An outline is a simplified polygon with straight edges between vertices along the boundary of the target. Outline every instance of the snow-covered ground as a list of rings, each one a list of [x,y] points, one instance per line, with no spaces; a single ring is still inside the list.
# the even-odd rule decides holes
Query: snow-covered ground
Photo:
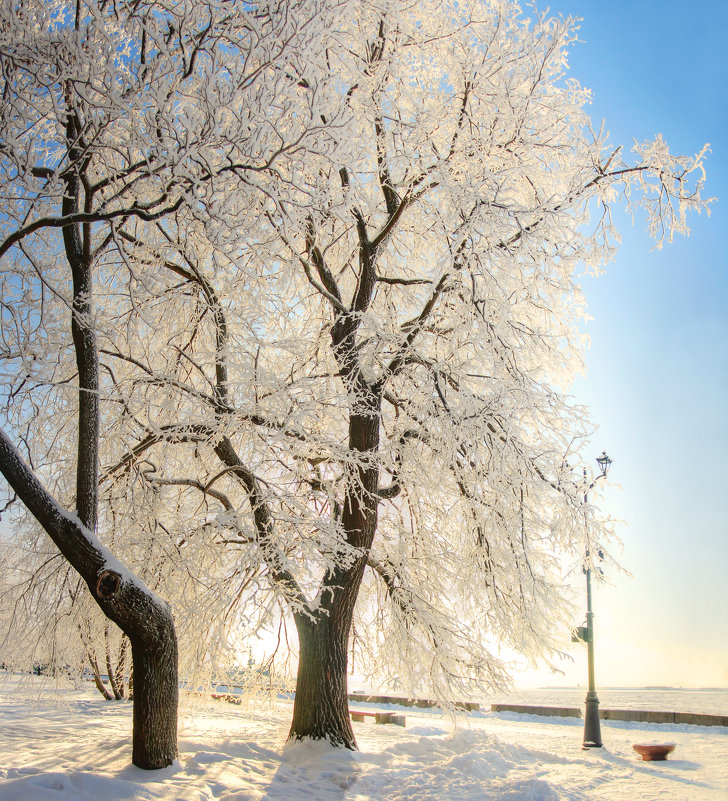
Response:
[[[292,704],[279,702],[274,709],[252,709],[210,700],[184,703],[180,720],[180,762],[164,770],[149,773],[130,766],[131,704],[105,702],[93,690],[65,691],[59,697],[30,685],[18,689],[15,682],[0,683],[0,801],[213,801],[474,801],[658,801],[727,801],[728,789],[728,729],[722,728],[604,722],[602,730],[605,749],[581,751],[581,721],[506,714],[481,713],[461,718],[454,730],[449,719],[430,710],[406,710],[407,727],[354,723],[360,752],[337,751],[320,742],[284,746]],[[678,745],[667,762],[642,762],[631,748],[632,742],[671,741]]]

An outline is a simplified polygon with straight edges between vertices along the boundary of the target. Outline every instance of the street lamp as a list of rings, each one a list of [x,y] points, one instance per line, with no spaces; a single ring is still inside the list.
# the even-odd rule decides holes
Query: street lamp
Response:
[[[587,604],[586,627],[577,630],[577,638],[586,641],[588,650],[588,690],[585,701],[585,717],[584,732],[582,748],[602,747],[599,716],[599,702],[595,687],[594,664],[594,635],[591,584],[591,571],[588,561],[589,554],[587,550],[586,582],[587,590]],[[588,487],[584,495],[584,503],[587,504],[587,493],[589,489],[593,488],[598,480],[606,477],[612,461],[603,450],[601,456],[596,459],[600,469],[600,474]]]

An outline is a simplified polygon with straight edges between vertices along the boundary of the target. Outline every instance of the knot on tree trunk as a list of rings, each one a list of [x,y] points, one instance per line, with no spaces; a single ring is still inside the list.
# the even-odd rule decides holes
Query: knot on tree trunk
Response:
[[[110,599],[117,591],[121,582],[121,576],[116,572],[109,570],[105,570],[99,576],[96,587],[96,591],[99,597],[103,599]]]

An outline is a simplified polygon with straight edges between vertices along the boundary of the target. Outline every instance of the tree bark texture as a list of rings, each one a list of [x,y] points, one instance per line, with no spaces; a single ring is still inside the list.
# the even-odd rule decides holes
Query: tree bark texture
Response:
[[[92,531],[96,530],[98,507],[99,395],[99,361],[93,319],[93,296],[91,230],[88,225],[71,224],[63,226],[62,231],[66,257],[72,273],[73,295],[71,326],[78,372],[78,395],[79,399],[76,488],[77,513],[82,523]],[[67,216],[79,211],[81,207],[82,184],[79,169],[83,159],[78,145],[79,125],[69,101],[66,129],[69,162],[73,165],[64,176],[66,190],[62,203],[62,214]]]
[[[353,750],[357,748],[348,710],[347,685],[347,663],[348,627],[345,620],[321,616],[312,619],[304,615],[297,615],[295,619],[299,641],[299,659],[294,710],[289,739],[326,739],[336,746],[342,746]]]
[[[178,655],[176,635],[171,615],[156,614],[154,620],[148,621],[158,633],[156,638],[141,635],[132,642],[132,659],[134,667],[133,719],[133,764],[144,769],[156,769],[168,766],[177,757]]]
[[[77,364],[79,400],[76,483],[77,520],[68,516],[35,477],[16,452],[3,451],[0,468],[31,512],[40,522],[72,566],[78,571],[105,615],[117,624],[130,639],[136,686],[134,701],[132,762],[143,769],[157,769],[169,765],[177,756],[178,658],[176,634],[169,606],[154,595],[131,575],[96,539],[98,512],[98,466],[100,415],[99,359],[93,316],[92,233],[90,224],[73,223],[62,227],[65,252],[72,273],[73,293],[71,328]],[[64,217],[89,208],[93,197],[83,187],[84,156],[79,147],[80,125],[71,96],[68,92],[66,132],[70,167],[64,174],[66,190],[62,205]],[[24,471],[28,474],[23,491],[13,483]],[[110,683],[118,695],[108,657]]]

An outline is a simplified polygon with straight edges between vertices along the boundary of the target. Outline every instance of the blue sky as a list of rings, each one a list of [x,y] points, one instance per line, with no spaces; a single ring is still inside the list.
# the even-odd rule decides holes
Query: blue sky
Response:
[[[645,230],[645,219],[620,218],[623,245],[603,276],[583,282],[593,320],[585,327],[592,340],[587,356],[588,375],[573,386],[574,395],[591,406],[593,420],[601,427],[592,441],[595,458],[605,448],[614,461],[602,506],[624,522],[619,529],[625,547],[620,560],[632,576],[610,575],[611,586],[600,587],[595,596],[597,683],[603,686],[655,685],[728,686],[728,525],[724,508],[728,495],[728,265],[726,239],[728,221],[728,6],[718,2],[693,3],[651,0],[560,0],[549,4],[550,12],[583,17],[579,44],[574,45],[570,59],[571,74],[593,91],[592,118],[596,125],[604,118],[614,144],[646,140],[661,132],[673,151],[692,154],[710,142],[705,196],[718,196],[710,214],[690,219],[691,236],[656,251]],[[585,684],[585,648],[573,646],[574,664],[565,663],[563,678],[534,674],[522,677],[523,684]]]

